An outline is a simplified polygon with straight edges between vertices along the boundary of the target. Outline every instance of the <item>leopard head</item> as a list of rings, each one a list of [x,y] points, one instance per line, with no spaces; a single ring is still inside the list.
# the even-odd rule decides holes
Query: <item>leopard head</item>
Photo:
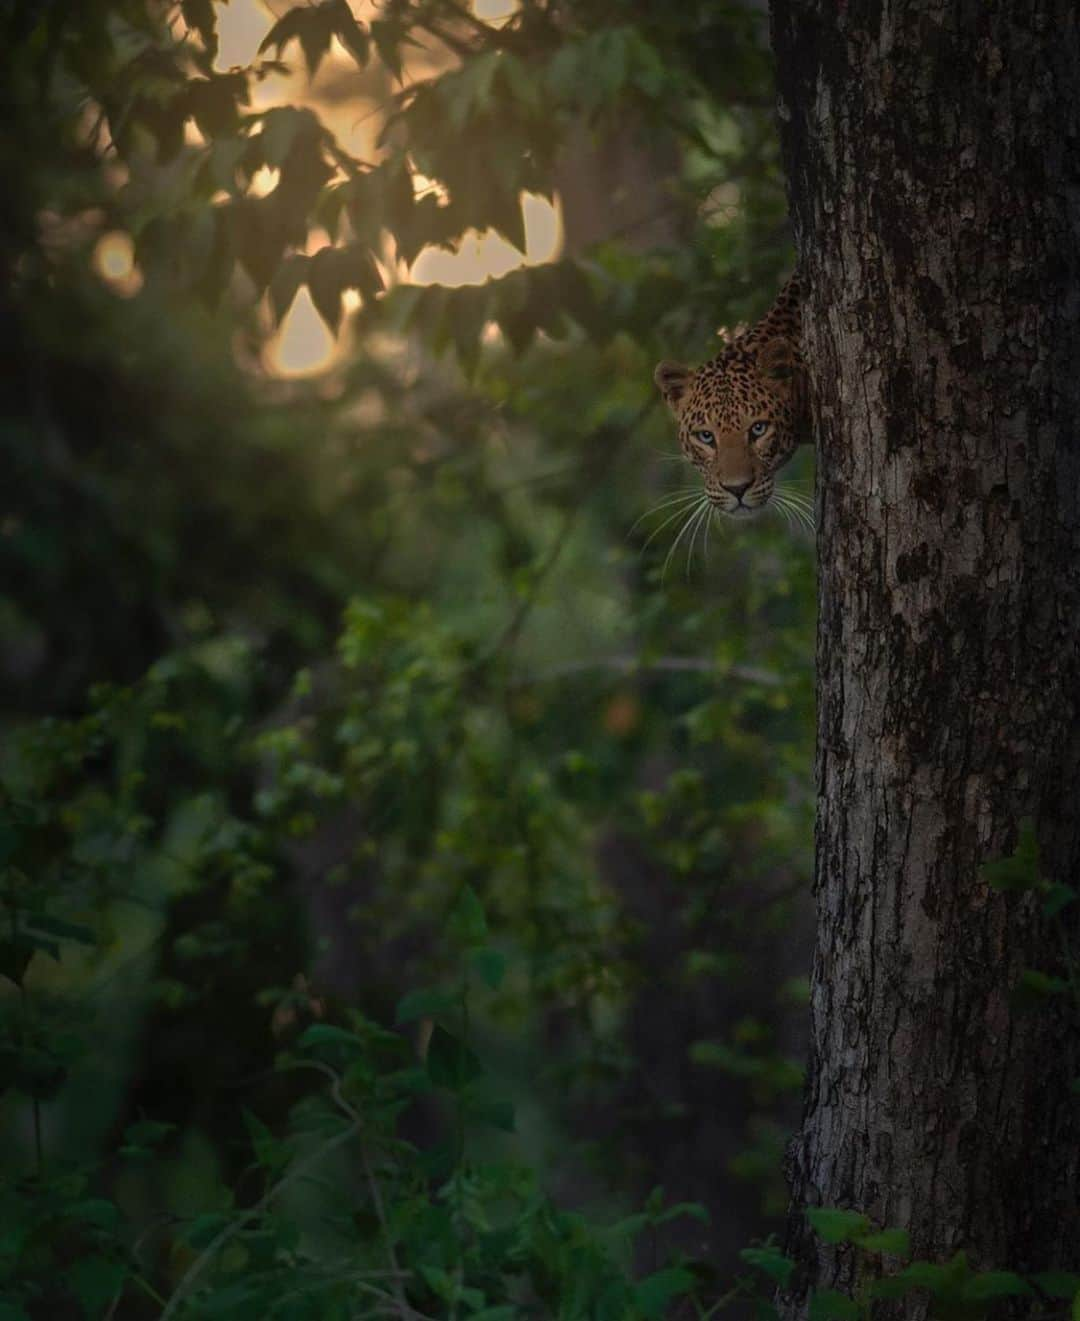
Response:
[[[776,473],[789,461],[804,436],[805,392],[803,362],[797,345],[784,335],[758,339],[751,333],[732,342],[717,358],[695,369],[664,361],[655,370],[654,379],[678,422],[681,450],[702,476],[705,492],[715,509],[735,518],[748,517],[766,507],[774,494]]]

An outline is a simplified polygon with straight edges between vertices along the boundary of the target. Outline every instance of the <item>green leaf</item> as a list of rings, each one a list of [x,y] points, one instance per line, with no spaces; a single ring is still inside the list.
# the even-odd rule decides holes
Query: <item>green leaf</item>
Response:
[[[256,292],[261,294],[268,286],[278,268],[286,249],[288,237],[274,202],[277,192],[259,199],[243,198],[234,205],[221,209],[227,216],[230,226],[231,249],[255,286]]]
[[[1016,848],[1011,855],[982,865],[981,874],[986,883],[998,891],[1021,892],[1035,888],[1039,885],[1038,849],[1033,820],[1029,817],[1024,817],[1019,824],[1019,836]]]
[[[369,301],[384,290],[384,282],[370,248],[366,244],[354,243],[343,247],[333,249],[339,278],[342,287],[358,290],[365,301]]]
[[[906,1230],[894,1228],[868,1234],[858,1240],[859,1246],[866,1250],[888,1254],[906,1258],[910,1256],[911,1251],[909,1234]]]
[[[399,1025],[415,1021],[421,1018],[434,1018],[447,1014],[456,1008],[458,1004],[457,998],[438,988],[424,988],[409,992],[398,1002],[394,1021]]]
[[[467,1045],[456,1038],[440,1025],[436,1025],[429,1041],[426,1058],[426,1066],[433,1085],[457,1092],[483,1074],[482,1066],[476,1055]]]
[[[17,852],[21,842],[21,833],[18,827],[10,821],[0,821],[0,866],[8,864]]]
[[[166,1122],[142,1119],[128,1126],[125,1130],[125,1138],[129,1143],[141,1147],[152,1147],[163,1141],[168,1135],[176,1130],[176,1125]]]
[[[472,886],[464,885],[448,917],[448,930],[457,941],[464,945],[478,945],[484,942],[488,934],[487,922],[482,903]]]
[[[961,1295],[966,1301],[983,1302],[1006,1297],[1033,1296],[1033,1291],[1030,1285],[1018,1275],[1012,1272],[1002,1271],[992,1271],[979,1274],[965,1284]]]
[[[470,1321],[514,1321],[518,1314],[517,1309],[509,1305],[498,1305],[484,1308],[480,1311],[471,1314]]]
[[[104,1230],[112,1231],[117,1228],[120,1218],[119,1208],[112,1202],[105,1199],[93,1198],[76,1202],[67,1209],[67,1214],[70,1218],[82,1221]]]
[[[295,255],[287,258],[278,268],[269,285],[269,293],[275,321],[280,324],[291,306],[301,284],[307,280],[310,259],[303,255]]]
[[[35,953],[34,947],[24,941],[0,940],[0,975],[17,985],[21,985],[27,969]]]
[[[343,282],[333,248],[323,248],[311,258],[307,275],[308,288],[317,311],[333,335],[337,336],[341,319],[341,297],[343,290]]]
[[[186,96],[186,108],[201,132],[209,141],[237,130],[240,126],[239,107],[248,100],[246,77],[238,72],[188,80]]]
[[[504,188],[493,188],[489,193],[487,200],[491,227],[524,255],[526,246],[524,220],[520,194]],[[526,275],[534,275],[535,271],[527,271]]]
[[[16,945],[45,953],[58,963],[61,955],[60,947],[57,941],[49,936],[24,928],[18,932],[16,939]],[[5,945],[10,946],[12,942],[8,941]]]
[[[302,1050],[316,1050],[328,1048],[344,1048],[353,1053],[364,1049],[364,1044],[360,1037],[349,1031],[331,1024],[311,1024],[298,1039],[297,1046]]]
[[[251,1140],[257,1161],[265,1168],[277,1173],[288,1161],[288,1151],[280,1141],[276,1139],[265,1123],[246,1107],[241,1107],[241,1114]]]
[[[216,1212],[208,1212],[195,1217],[184,1229],[180,1236],[184,1242],[197,1251],[204,1249],[213,1241],[229,1222],[229,1216]]]
[[[857,1242],[870,1228],[870,1222],[866,1216],[854,1211],[834,1208],[807,1208],[805,1213],[807,1220],[815,1232],[827,1243]]]
[[[482,330],[487,319],[490,300],[490,291],[487,285],[475,286],[464,286],[451,292],[449,306],[448,323],[458,356],[467,374],[471,376],[475,369],[479,356]]]
[[[92,1321],[102,1316],[126,1278],[126,1270],[122,1264],[100,1257],[88,1257],[77,1261],[66,1268],[67,1282],[82,1304],[87,1317]]]
[[[314,76],[330,45],[339,21],[339,0],[323,0],[323,3],[312,6],[297,6],[285,13],[265,36],[258,49],[259,55],[274,45],[279,56],[285,46],[297,39],[302,47],[310,78]]]
[[[739,1254],[740,1258],[753,1267],[762,1271],[783,1288],[787,1286],[795,1266],[794,1260],[786,1256],[774,1246],[767,1245],[762,1247],[754,1247],[742,1249]]]
[[[96,933],[88,926],[70,922],[44,914],[30,913],[26,916],[26,924],[36,931],[84,945],[93,947],[97,942]]]
[[[1043,905],[1043,912],[1047,917],[1052,918],[1058,915],[1063,909],[1076,900],[1078,893],[1074,887],[1060,883],[1054,883],[1049,887]]]
[[[860,1314],[860,1307],[852,1298],[833,1290],[822,1290],[812,1292],[809,1305],[809,1321],[858,1321]]]
[[[697,1220],[704,1224],[710,1224],[711,1220],[708,1210],[704,1205],[694,1202],[684,1202],[672,1205],[659,1214],[653,1217],[653,1223],[657,1225],[663,1224],[676,1218],[689,1217]]]
[[[635,1285],[634,1294],[637,1305],[647,1318],[660,1318],[670,1303],[676,1298],[691,1292],[695,1282],[694,1276],[687,1270],[678,1267],[661,1269]]]
[[[286,159],[298,134],[309,131],[310,123],[305,112],[291,106],[280,106],[267,110],[262,117],[262,131],[255,141],[262,154],[263,162],[271,168],[280,168]]]
[[[1063,979],[1036,969],[1024,969],[1012,991],[1011,1001],[1019,1009],[1035,1009],[1045,1004],[1048,999],[1065,994],[1069,989],[1068,983]]]
[[[218,48],[215,11],[212,0],[181,0],[181,10],[184,21],[188,28],[197,32],[207,49],[208,54],[216,56]]]
[[[507,964],[505,956],[498,950],[490,946],[483,946],[472,951],[470,958],[472,965],[483,982],[491,990],[498,990],[504,980]]]
[[[1037,1274],[1032,1277],[1033,1282],[1046,1295],[1053,1298],[1072,1299],[1080,1290],[1080,1275],[1069,1272],[1056,1270]]]
[[[1080,1321],[1080,1291],[1078,1291],[1073,1300],[1071,1310],[1072,1321]]]
[[[906,1272],[892,1276],[887,1276],[872,1282],[869,1286],[869,1296],[876,1299],[893,1300],[905,1297],[915,1289],[924,1286],[908,1277]]]
[[[403,68],[400,49],[405,42],[400,26],[392,20],[379,19],[370,22],[370,35],[380,58],[398,82],[402,81]]]
[[[894,1279],[905,1282],[909,1287],[920,1287],[929,1289],[932,1293],[939,1293],[948,1279],[949,1273],[946,1267],[927,1262],[914,1262],[898,1275]]]
[[[467,1099],[467,1111],[476,1120],[508,1133],[514,1132],[516,1127],[516,1117],[513,1104],[505,1098],[481,1096],[475,1098],[470,1095]]]
[[[343,2],[336,26],[336,33],[343,46],[348,50],[361,68],[366,68],[370,58],[370,41],[365,27],[354,18],[346,3]]]

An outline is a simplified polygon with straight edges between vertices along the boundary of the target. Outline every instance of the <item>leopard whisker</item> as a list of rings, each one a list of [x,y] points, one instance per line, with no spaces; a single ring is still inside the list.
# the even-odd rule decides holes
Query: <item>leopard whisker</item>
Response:
[[[793,490],[789,482],[775,488],[773,498],[779,505],[789,508],[802,526],[812,533],[816,530],[813,504],[810,498],[801,491]]]
[[[804,510],[809,514],[813,513],[814,506],[812,501],[801,493],[788,491],[784,490],[782,493],[784,499],[794,507],[800,508]]]
[[[707,522],[709,511],[709,505],[707,504],[699,508],[695,517],[694,528],[688,545],[686,575],[689,581],[695,547],[698,536],[701,531],[703,518]]]
[[[781,516],[788,525],[789,529],[793,527],[792,520],[792,516],[790,511],[784,502],[776,498],[774,493],[774,497],[770,504],[770,508],[773,508]]]
[[[799,526],[812,535],[815,531],[815,526],[812,519],[808,513],[798,506],[788,506]]]
[[[703,496],[700,504],[693,507],[686,516],[685,520],[680,529],[665,558],[661,573],[661,583],[665,579],[668,566],[680,543],[693,523],[702,505],[708,505],[708,496]]]
[[[805,527],[805,518],[801,510],[787,499],[781,496],[774,495],[773,503],[786,516],[789,526],[793,530],[797,527]]]
[[[814,502],[813,496],[810,492],[805,491],[790,483],[783,483],[778,485],[776,489],[783,491],[790,499],[807,507],[812,509]]]
[[[651,543],[662,530],[677,519],[683,516],[693,512],[693,507],[688,508],[688,502],[685,502],[677,508],[660,524],[656,527],[643,544],[642,549],[643,553]]]
[[[684,504],[694,499],[700,491],[700,486],[695,485],[685,491],[669,495],[641,514],[635,521],[628,530],[627,534],[628,538],[644,520],[653,515],[679,504]]]
[[[703,557],[706,568],[709,563],[709,536],[713,518],[713,512],[711,508],[704,522],[703,549]]]

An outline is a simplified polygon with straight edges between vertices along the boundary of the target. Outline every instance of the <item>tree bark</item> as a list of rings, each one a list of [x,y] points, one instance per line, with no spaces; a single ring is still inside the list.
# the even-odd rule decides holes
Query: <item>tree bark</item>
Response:
[[[797,242],[810,290],[803,334],[815,387],[819,532],[817,942],[812,991],[812,1043],[802,1131],[790,1148],[789,1250],[800,1265],[780,1310],[789,1318],[805,1316],[809,1288],[852,1290],[882,1265],[808,1233],[804,1206],[847,1207],[910,1232],[916,1257],[942,1262],[963,1249],[976,1266],[1025,1271],[1080,1265],[1080,1054],[1075,999],[1049,994],[1045,1010],[1024,1011],[1014,992],[1026,968],[1065,977],[1062,939],[1076,936],[1077,902],[1050,919],[1041,893],[1002,893],[987,884],[980,866],[1013,851],[1022,819],[1033,819],[1045,880],[1080,886],[1080,27],[1074,0],[773,0],[782,129]]]

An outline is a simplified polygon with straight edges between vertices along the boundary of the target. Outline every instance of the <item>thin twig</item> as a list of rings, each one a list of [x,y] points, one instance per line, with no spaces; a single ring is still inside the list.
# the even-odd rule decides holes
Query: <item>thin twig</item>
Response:
[[[583,487],[580,499],[565,511],[560,529],[533,575],[530,589],[518,604],[507,624],[481,663],[485,665],[513,646],[538,599],[541,587],[560,557],[573,524],[580,515],[586,502],[607,472],[619,447],[609,443],[592,473],[590,481]],[[655,400],[650,398],[634,415],[626,426],[624,434],[626,439],[631,437],[654,406]]]
[[[353,1125],[361,1135],[359,1144],[362,1168],[382,1235],[389,1265],[391,1269],[394,1300],[405,1318],[417,1316],[406,1298],[402,1282],[403,1274],[398,1262],[378,1181],[372,1168],[366,1142],[363,1137],[363,1117],[344,1097],[341,1090],[342,1080],[332,1069],[318,1061],[310,1060],[304,1064],[329,1077],[331,1085],[331,1096],[337,1106],[353,1121]]]
[[[249,1223],[261,1215],[283,1190],[325,1158],[328,1154],[356,1136],[360,1128],[359,1122],[354,1122],[291,1170],[254,1205],[223,1228],[189,1268],[177,1285],[158,1321],[167,1321],[174,1316],[213,1257]]]

